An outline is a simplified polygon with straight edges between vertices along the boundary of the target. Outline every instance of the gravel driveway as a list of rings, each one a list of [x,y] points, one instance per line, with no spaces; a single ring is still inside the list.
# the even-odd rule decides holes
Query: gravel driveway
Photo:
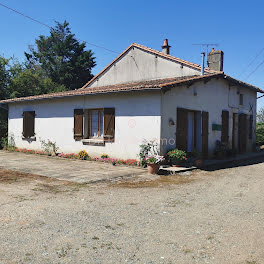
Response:
[[[0,263],[128,263],[170,263],[189,264],[196,263],[231,264],[235,263],[246,264],[264,264],[264,163],[251,165],[208,172],[202,171],[194,171],[175,176],[163,176],[140,182],[136,178],[128,182],[122,180],[108,183],[86,184],[71,183],[37,176],[0,171],[0,242]]]

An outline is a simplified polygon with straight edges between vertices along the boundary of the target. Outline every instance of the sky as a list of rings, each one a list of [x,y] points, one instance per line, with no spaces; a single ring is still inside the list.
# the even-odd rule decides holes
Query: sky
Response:
[[[47,0],[43,1],[29,0],[0,0],[0,3],[8,6],[51,26],[55,26],[55,21],[62,22],[66,19],[70,24],[71,29],[77,38],[106,48],[120,53],[132,43],[138,43],[155,49],[160,50],[164,39],[168,37],[172,55],[186,60],[200,64],[201,60],[200,53],[206,49],[194,43],[219,43],[216,48],[224,51],[224,73],[264,89],[264,46],[263,21],[264,1],[230,0],[214,1],[180,0],[159,1],[153,0],[136,0],[132,1],[110,0],[93,1],[89,0]],[[0,47],[0,55],[7,57],[13,56],[21,61],[25,59],[24,52],[28,50],[28,45],[33,45],[36,38],[40,35],[49,35],[49,28],[32,21],[0,6],[0,28],[1,32]],[[94,53],[97,65],[93,70],[93,74],[97,73],[112,61],[118,54],[87,44],[87,49],[91,49]],[[264,107],[264,97],[258,100],[258,108]]]

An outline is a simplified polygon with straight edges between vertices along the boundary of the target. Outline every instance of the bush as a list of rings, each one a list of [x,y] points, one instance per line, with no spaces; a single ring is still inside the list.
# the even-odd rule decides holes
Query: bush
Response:
[[[15,145],[14,137],[12,136],[8,137],[10,138],[6,137],[3,137],[1,140],[1,145],[3,149],[11,151],[15,151],[16,148]]]
[[[264,143],[264,123],[257,123],[256,130],[256,143],[259,145],[263,145]]]
[[[149,155],[151,156],[147,156],[145,159],[146,163],[149,164],[160,164],[163,160],[164,162],[164,157],[159,155]]]
[[[147,163],[146,162],[146,157],[150,155],[158,155],[158,144],[154,141],[156,140],[152,140],[150,141],[144,140],[143,144],[140,145],[140,150],[139,154],[140,162],[140,166],[145,167],[146,167]]]
[[[55,156],[59,148],[57,147],[56,142],[53,142],[49,140],[46,142],[45,140],[41,140],[41,146],[45,153],[49,155]]]
[[[107,154],[102,154],[101,157],[102,159],[107,158],[109,158],[109,155]]]
[[[167,154],[167,156],[171,159],[176,159],[181,161],[183,160],[187,160],[187,156],[186,152],[178,149],[174,149],[170,151]]]
[[[88,154],[85,150],[83,150],[79,152],[77,157],[79,158],[77,159],[85,160],[90,159],[89,155]]]

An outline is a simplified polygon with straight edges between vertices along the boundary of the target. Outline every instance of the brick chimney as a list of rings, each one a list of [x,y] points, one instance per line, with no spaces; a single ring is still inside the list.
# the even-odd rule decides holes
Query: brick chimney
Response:
[[[223,64],[224,52],[220,50],[215,50],[213,47],[211,51],[208,55],[207,58],[207,62],[209,69],[217,71],[223,71]]]
[[[169,54],[170,54],[170,50],[171,46],[168,45],[168,39],[165,39],[162,47],[162,53]]]

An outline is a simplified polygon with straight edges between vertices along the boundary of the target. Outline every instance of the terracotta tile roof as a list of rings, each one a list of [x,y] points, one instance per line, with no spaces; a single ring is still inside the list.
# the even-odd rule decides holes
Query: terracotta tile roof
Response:
[[[135,47],[145,51],[159,56],[170,60],[176,62],[180,63],[184,65],[195,69],[200,71],[201,70],[201,66],[197,64],[193,63],[187,61],[173,56],[168,54],[163,53],[154,49],[150,48],[147,47],[136,43],[133,43],[125,50],[115,59],[100,72],[95,76],[81,88],[79,89],[83,89],[87,87],[109,68],[117,61],[127,52],[132,48]],[[218,71],[214,71],[209,69],[210,68],[206,68],[204,69],[205,73],[219,73]]]
[[[90,87],[85,89],[81,89],[70,91],[56,93],[25,97],[4,100],[0,101],[0,104],[37,100],[52,99],[67,97],[80,96],[94,94],[99,94],[119,92],[129,91],[160,90],[165,90],[171,87],[186,84],[190,85],[197,81],[204,80],[208,80],[214,78],[222,78],[234,83],[245,87],[261,93],[264,93],[261,89],[246,83],[240,81],[222,73],[214,73],[201,76],[190,76],[171,78],[152,80],[146,81],[134,82],[122,84],[97,87]]]

